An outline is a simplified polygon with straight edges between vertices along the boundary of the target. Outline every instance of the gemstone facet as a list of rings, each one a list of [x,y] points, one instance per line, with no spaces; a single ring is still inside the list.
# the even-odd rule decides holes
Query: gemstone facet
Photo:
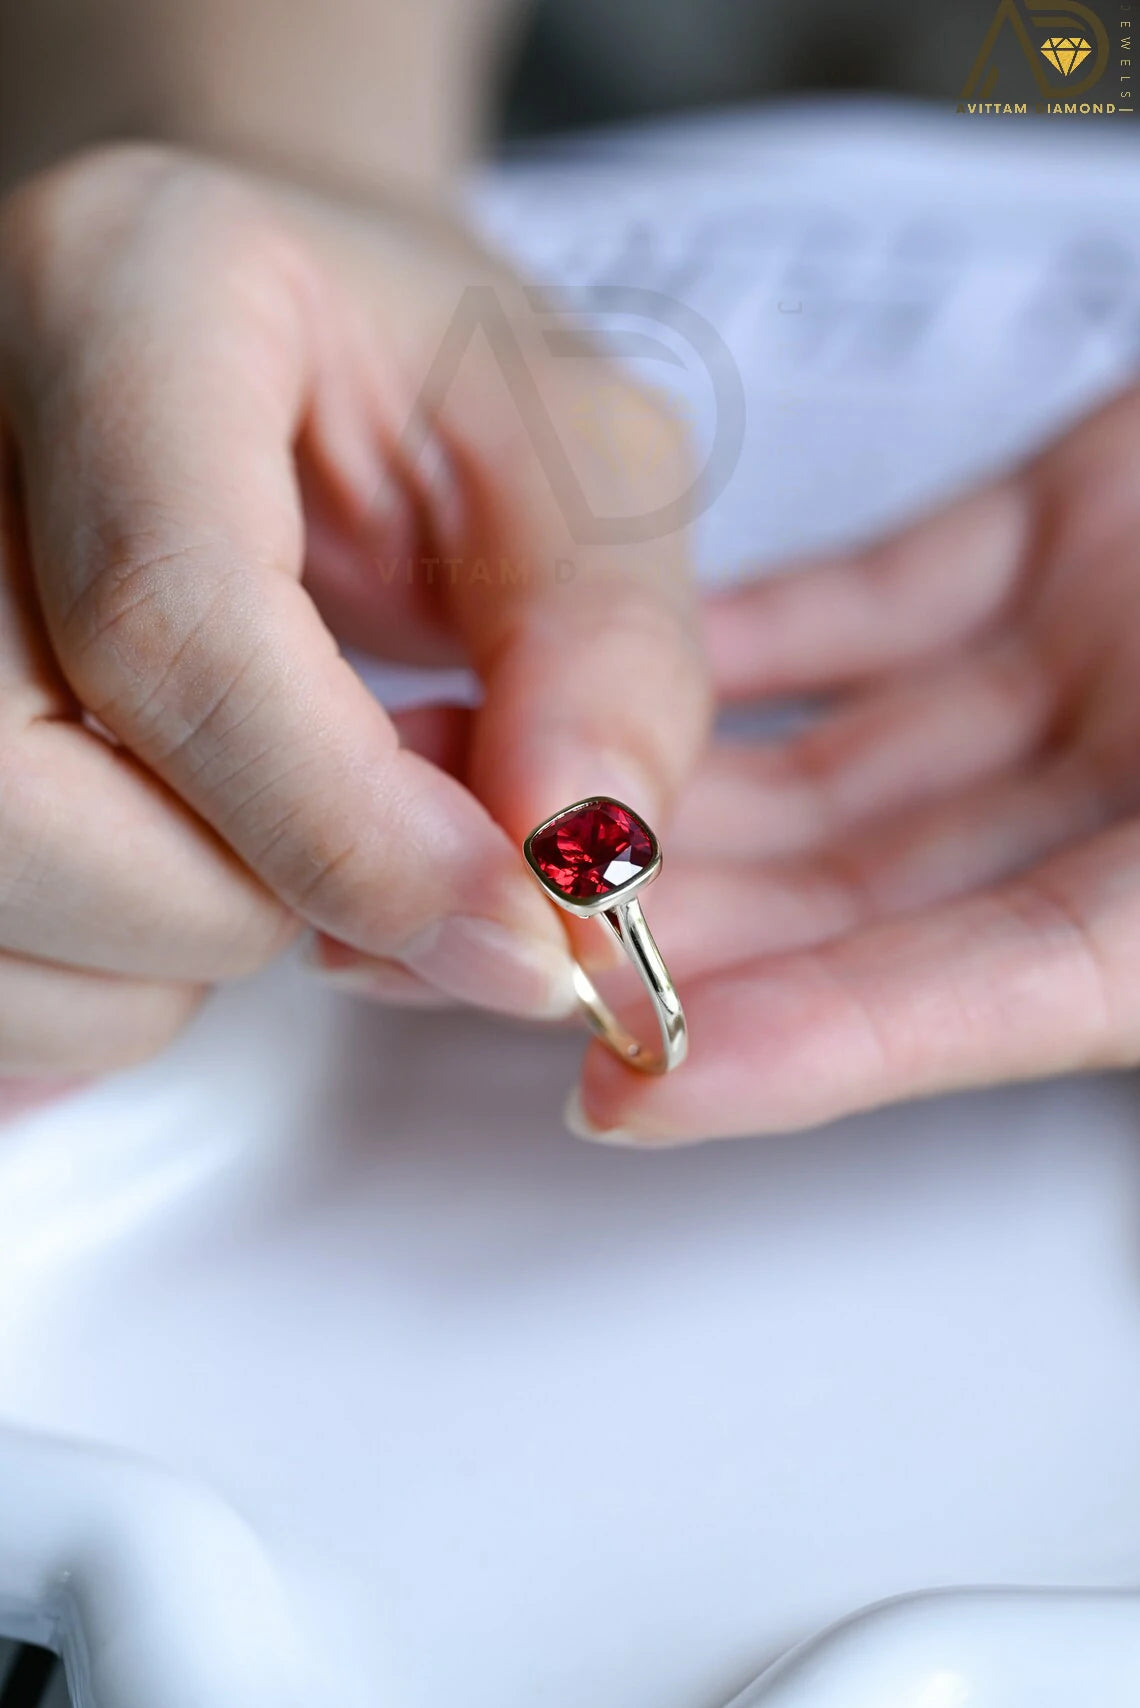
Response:
[[[587,903],[626,887],[656,859],[656,844],[647,827],[632,811],[612,799],[602,798],[575,805],[539,829],[528,841],[528,855],[546,885],[572,902]]]

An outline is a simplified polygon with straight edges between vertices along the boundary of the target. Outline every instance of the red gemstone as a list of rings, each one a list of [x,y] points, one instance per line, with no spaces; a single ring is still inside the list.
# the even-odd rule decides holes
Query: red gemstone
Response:
[[[529,845],[532,858],[548,884],[570,900],[587,901],[624,887],[650,864],[654,857],[653,839],[645,826],[634,814],[617,802],[608,800],[577,807],[558,817],[534,836]]]

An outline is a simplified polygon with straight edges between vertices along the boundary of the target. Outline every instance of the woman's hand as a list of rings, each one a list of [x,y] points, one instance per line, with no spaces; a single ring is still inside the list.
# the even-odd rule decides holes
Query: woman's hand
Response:
[[[889,1101],[991,1082],[1133,1063],[1140,1059],[1140,392],[1131,392],[1087,420],[1021,471],[959,502],[875,549],[752,586],[711,603],[707,627],[722,695],[731,700],[826,694],[834,701],[815,726],[780,745],[717,745],[685,797],[652,898],[652,922],[688,1010],[692,1045],[687,1066],[664,1080],[637,1079],[594,1045],[586,1061],[581,1107],[596,1136],[645,1146],[809,1125]]]
[[[494,353],[476,336],[432,419],[413,467],[406,432],[420,388],[468,285],[487,287],[523,353],[527,376],[594,514],[647,514],[685,486],[681,448],[656,407],[595,357],[556,360],[520,284],[448,224],[418,214],[352,208],[166,151],[139,147],[92,153],[24,185],[0,209],[0,411],[3,417],[3,542],[0,551],[0,1075],[67,1074],[116,1066],[160,1047],[188,1017],[206,986],[256,969],[306,925],[344,976],[393,996],[465,998],[502,1011],[550,1016],[573,1006],[563,930],[522,867],[517,843],[537,819],[589,791],[613,791],[660,815],[704,739],[705,688],[680,539],[614,547],[576,543]],[[405,661],[473,663],[486,685],[463,785],[409,749],[339,653],[337,640]],[[604,387],[616,452],[600,456],[576,427],[595,388]]]

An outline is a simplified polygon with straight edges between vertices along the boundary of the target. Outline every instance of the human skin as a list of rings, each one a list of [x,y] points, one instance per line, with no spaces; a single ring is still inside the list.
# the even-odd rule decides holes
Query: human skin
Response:
[[[891,1101],[998,1082],[1136,1064],[1140,1056],[1140,390],[1119,396],[1023,467],[870,549],[801,567],[710,602],[705,623],[719,691],[726,701],[823,695],[825,715],[789,743],[717,745],[687,789],[668,842],[665,869],[651,896],[653,924],[685,997],[693,1045],[684,1069],[664,1079],[637,1079],[592,1045],[572,1118],[579,1131],[615,1144],[650,1146],[807,1126]]]
[[[151,141],[380,201],[393,191],[430,199],[446,192],[458,169],[480,151],[490,120],[495,76],[520,6],[510,0],[291,0],[148,0],[0,0],[0,189],[85,149],[114,141]]]
[[[811,1124],[905,1096],[1134,1061],[1140,1056],[1138,736],[1140,397],[1128,393],[1025,466],[890,540],[713,601],[703,631],[724,700],[821,694],[830,708],[813,730],[779,746],[701,749],[708,703],[681,542],[581,551],[488,367],[472,366],[440,419],[434,481],[399,470],[392,446],[461,290],[493,281],[600,513],[653,505],[685,482],[681,448],[659,457],[661,412],[597,360],[550,365],[511,278],[437,209],[440,188],[480,135],[480,85],[495,55],[496,7],[293,6],[287,30],[270,4],[1,3],[0,171],[13,186],[0,216],[0,409],[6,425],[0,620],[0,1072],[24,1101],[28,1074],[93,1072],[160,1048],[214,982],[251,970],[308,927],[323,968],[353,987],[397,1001],[474,1000],[506,1011],[556,1015],[571,1008],[562,929],[520,872],[516,842],[534,822],[580,794],[610,789],[663,828],[667,859],[650,911],[689,1011],[693,1049],[681,1073],[644,1080],[592,1045],[571,1120],[587,1136],[644,1147]],[[385,719],[336,655],[337,640],[409,659],[474,661],[489,685],[484,712]],[[435,552],[450,528],[449,554],[576,561],[571,593],[547,573],[499,597],[472,581],[405,595],[373,574],[377,560]],[[620,454],[601,458],[580,433],[583,401],[604,390]],[[84,146],[129,132],[160,144],[92,152]]]
[[[268,43],[266,7],[191,6],[216,51],[258,70],[257,45],[270,47],[251,117],[233,64],[203,107],[191,76],[163,112],[183,138],[80,147],[48,122],[67,102],[23,100],[27,131],[7,138],[8,156],[42,168],[12,186],[0,207],[0,416],[3,422],[3,542],[0,551],[0,1070],[23,1101],[29,1076],[100,1072],[160,1049],[214,984],[255,970],[302,930],[312,934],[315,966],[355,988],[413,1003],[455,999],[529,1017],[570,1013],[569,952],[561,924],[523,872],[517,844],[536,819],[596,787],[636,797],[648,815],[665,813],[704,737],[708,697],[682,535],[639,545],[581,545],[489,350],[474,344],[410,462],[404,438],[422,383],[466,289],[491,289],[594,512],[644,514],[686,486],[683,440],[661,406],[584,349],[569,361],[547,351],[541,318],[508,267],[482,251],[447,210],[440,181],[476,128],[446,98],[458,69],[420,44],[394,55],[385,76],[419,76],[426,114],[416,169],[409,134],[340,121],[338,68],[354,88],[364,9],[321,8],[322,49],[304,125],[291,132],[287,113],[300,71],[295,49]],[[341,657],[343,644],[404,661],[473,664],[486,689],[462,781],[418,754]],[[56,10],[92,47],[90,77],[142,78],[167,30],[178,40],[174,8],[130,11],[147,51],[113,68],[112,40],[129,12],[76,5]],[[581,426],[602,394],[612,431],[602,449]],[[113,128],[115,102],[90,96],[93,132]],[[505,561],[523,572],[508,581],[477,569]],[[32,25],[14,28],[16,63]]]

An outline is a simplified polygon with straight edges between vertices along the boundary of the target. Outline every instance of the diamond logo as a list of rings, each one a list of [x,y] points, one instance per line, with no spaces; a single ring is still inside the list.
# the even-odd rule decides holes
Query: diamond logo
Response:
[[[1089,42],[1082,37],[1050,37],[1041,45],[1041,52],[1048,62],[1066,77],[1090,55],[1091,49]]]

